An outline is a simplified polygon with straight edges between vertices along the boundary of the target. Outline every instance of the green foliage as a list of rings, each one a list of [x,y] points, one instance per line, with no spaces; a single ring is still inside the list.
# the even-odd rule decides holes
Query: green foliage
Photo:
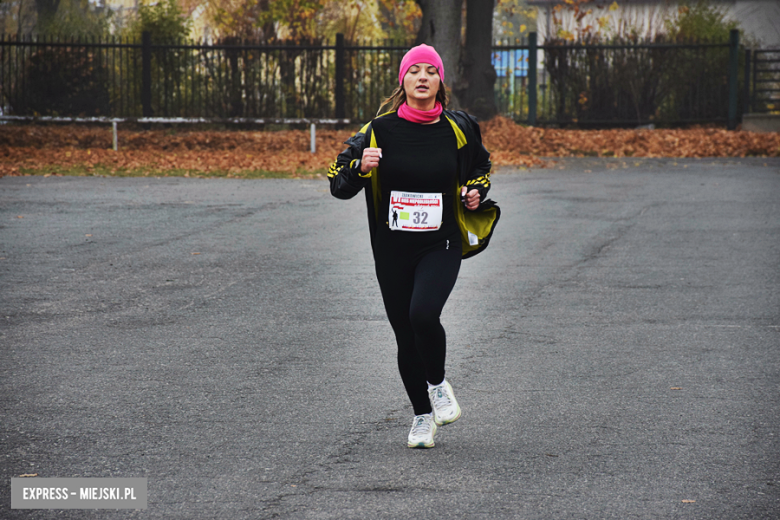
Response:
[[[669,39],[680,42],[704,41],[709,42],[728,42],[730,30],[739,28],[738,22],[726,20],[725,12],[706,1],[700,0],[693,4],[685,3],[678,8],[678,17],[666,20],[666,28]]]
[[[710,49],[705,52],[692,49],[682,49],[677,52],[677,62],[664,70],[664,82],[666,97],[657,110],[660,117],[670,119],[694,119],[701,113],[722,113],[725,117],[728,95],[728,49]],[[667,39],[681,43],[729,43],[731,30],[739,29],[739,22],[726,19],[726,12],[704,0],[700,0],[692,4],[685,3],[678,8],[678,17],[666,22]],[[740,70],[744,70],[744,61],[740,55]],[[741,93],[737,99],[743,100]]]
[[[136,18],[130,24],[127,31],[127,35],[136,40],[140,40],[142,33],[147,31],[151,33],[152,41],[156,43],[167,42],[176,42],[184,40],[189,37],[192,25],[192,20],[184,15],[176,0],[162,0],[152,5],[147,2],[140,4]]]
[[[671,43],[688,44],[705,43],[728,44],[731,30],[738,29],[738,22],[727,20],[725,12],[702,0],[672,10],[656,11],[652,14],[663,20],[661,24],[654,24],[651,32],[641,30],[643,20],[619,12],[617,2],[605,11],[592,11],[585,0],[572,0],[568,7],[561,7],[556,10],[557,37],[547,41],[551,46],[546,50],[545,66],[552,87],[551,96],[555,101],[552,118],[577,122],[582,126],[589,121],[603,123],[613,121],[644,123],[657,120],[676,121],[693,121],[726,117],[728,94],[728,47],[639,47],[635,44],[660,44]],[[599,48],[604,43],[615,46],[626,46],[622,49]],[[567,30],[563,30],[565,20],[574,20]],[[588,47],[572,47],[571,43],[590,44]]]
[[[16,115],[74,116],[104,116],[110,114],[108,87],[108,71],[98,53],[91,50],[72,47],[41,47],[30,56],[25,72],[22,89],[9,89],[8,102]]]
[[[185,99],[192,99],[191,85],[198,80],[197,73],[193,70],[194,58],[192,53],[183,49],[154,48],[151,53],[150,71],[151,75],[152,111],[153,115],[181,116]],[[192,20],[186,16],[175,0],[161,0],[153,5],[151,0],[143,0],[135,16],[124,30],[124,36],[133,42],[141,43],[143,32],[150,32],[152,44],[168,44],[184,42],[190,35]],[[134,49],[135,57],[131,60],[129,68],[126,64],[116,64],[125,67],[121,75],[114,76],[128,84],[140,86],[142,77],[142,54],[140,49]],[[129,112],[135,115],[141,115],[142,109],[140,97],[133,97]],[[114,91],[121,91],[122,85],[116,85]]]
[[[92,37],[99,38],[108,35],[113,17],[112,11],[104,6],[99,6],[87,0],[60,0],[56,13],[51,17],[39,18],[37,28],[39,34],[57,35],[61,37],[76,38]]]
[[[10,75],[4,94],[4,101],[12,112],[19,115],[76,116],[101,116],[110,115],[109,83],[109,66],[103,52],[96,48],[35,46],[26,48],[8,48],[3,63],[17,67],[15,73]],[[98,41],[108,36],[112,18],[111,10],[86,0],[58,0],[46,4],[49,10],[44,17],[38,12],[37,31],[43,35],[37,38],[38,42]]]

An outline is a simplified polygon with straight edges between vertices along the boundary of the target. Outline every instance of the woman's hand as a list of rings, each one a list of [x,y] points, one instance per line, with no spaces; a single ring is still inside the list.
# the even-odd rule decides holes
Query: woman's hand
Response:
[[[469,210],[475,210],[478,208],[480,201],[480,195],[478,190],[473,189],[467,193],[467,189],[464,185],[461,192],[461,198],[465,206]]]
[[[381,148],[369,148],[364,148],[360,166],[360,172],[364,174],[367,173],[374,168],[378,167],[379,161],[382,157]]]

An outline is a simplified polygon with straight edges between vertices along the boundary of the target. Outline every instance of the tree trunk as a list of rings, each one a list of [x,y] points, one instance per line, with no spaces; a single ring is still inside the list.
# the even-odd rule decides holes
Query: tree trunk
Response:
[[[265,43],[269,43],[276,40],[276,33],[274,24],[272,21],[268,21],[260,27],[261,31],[261,35],[260,39]],[[260,12],[266,12],[270,9],[269,4],[269,0],[259,0],[258,7]]]
[[[492,49],[492,32],[494,0],[468,0],[466,18],[466,40],[461,59],[461,74],[459,83],[455,86],[457,96],[462,106],[472,114],[483,120],[489,119],[496,115],[497,111],[495,100],[494,87],[496,79],[496,73],[491,61]]]
[[[37,27],[39,31],[48,31],[52,29],[51,25],[57,12],[61,0],[35,0],[37,15]]]
[[[462,0],[416,0],[423,13],[421,26],[414,45],[423,43],[433,46],[442,58],[445,74],[445,83],[450,89],[451,99],[449,108],[458,108],[460,104],[457,97],[457,91],[460,80],[461,30],[461,14]]]

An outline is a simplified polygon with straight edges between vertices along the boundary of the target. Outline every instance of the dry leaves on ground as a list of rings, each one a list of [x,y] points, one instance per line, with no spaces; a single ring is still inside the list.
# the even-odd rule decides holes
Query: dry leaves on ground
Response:
[[[119,128],[119,151],[112,151],[112,133],[109,126],[69,126],[5,125],[0,127],[0,175],[20,175],[26,170],[56,172],[58,168],[83,167],[88,171],[99,166],[105,171],[140,170],[162,173],[175,169],[203,173],[239,174],[246,171],[286,172],[292,175],[305,175],[324,171],[344,147],[343,143],[355,130],[330,130],[319,127],[316,136],[316,154],[310,152],[309,130],[261,131],[214,130],[204,131],[159,129],[146,131]],[[540,157],[734,157],[757,156],[777,157],[780,153],[780,133],[755,133],[712,128],[639,130],[627,129],[593,130],[573,130],[523,127],[501,116],[482,124],[483,139],[495,165],[544,166]]]
[[[83,166],[88,169],[100,166],[109,170],[152,170],[158,172],[168,170],[188,170],[207,174],[211,172],[236,173],[249,170],[297,173],[324,171],[343,147],[341,143],[350,133],[324,130],[317,131],[317,154],[309,152],[309,134],[305,131],[254,132],[245,131],[183,131],[172,134],[169,130],[119,131],[119,151],[113,152],[111,128],[101,127],[51,127],[0,127],[0,175],[14,175],[25,169],[51,169]]]
[[[664,157],[687,158],[764,156],[775,157],[780,156],[780,133],[762,133],[733,131],[717,128],[661,129],[649,130],[645,129],[573,130],[523,127],[505,118],[497,117],[483,125],[483,139],[491,152],[516,154],[520,157],[576,157],[587,156],[610,157]],[[496,161],[500,164],[512,164],[512,161],[504,163]]]

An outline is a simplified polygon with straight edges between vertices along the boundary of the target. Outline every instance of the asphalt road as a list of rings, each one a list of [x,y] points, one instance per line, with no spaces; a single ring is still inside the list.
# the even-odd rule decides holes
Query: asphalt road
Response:
[[[331,198],[325,180],[237,180],[22,177],[0,179],[0,518],[122,518],[189,519],[211,518],[394,519],[404,518],[525,519],[777,519],[780,511],[780,160],[569,160],[548,169],[495,173],[492,195],[504,213],[489,250],[466,262],[442,317],[449,339],[447,371],[464,412],[459,422],[441,428],[433,450],[410,450],[405,446],[412,415],[395,365],[394,342],[375,281],[362,195],[348,202]],[[147,510],[10,510],[10,479],[26,473],[46,477],[147,477],[149,501]]]

